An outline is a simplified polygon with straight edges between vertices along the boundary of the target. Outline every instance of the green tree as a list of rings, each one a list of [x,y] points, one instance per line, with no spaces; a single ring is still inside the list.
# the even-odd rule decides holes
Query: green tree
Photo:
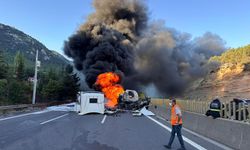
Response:
[[[8,88],[8,98],[10,102],[10,103],[15,104],[20,104],[31,103],[31,97],[32,89],[31,85],[26,82],[17,80],[12,79],[14,80],[10,81]]]
[[[0,49],[0,79],[5,79],[7,76],[7,70],[8,72],[7,68],[8,69],[7,65],[4,60],[3,50],[2,52]]]
[[[7,85],[7,80],[5,79],[0,79],[0,105],[5,105],[7,102],[7,87],[6,89]]]
[[[21,51],[18,51],[15,57],[14,64],[15,76],[16,74],[17,79],[22,80],[24,80],[25,74],[25,67],[24,56],[19,52]]]
[[[63,88],[60,82],[55,80],[50,79],[47,85],[43,86],[42,93],[43,97],[45,100],[46,101],[58,101],[60,98],[60,91],[62,91],[62,87]]]
[[[67,65],[65,69],[65,72],[63,78],[62,85],[63,83],[63,88],[61,94],[62,99],[67,100],[76,100],[77,96],[77,94],[79,91],[80,83],[79,85],[79,80],[80,80],[78,76],[77,78],[77,74],[74,74],[73,71],[73,67],[71,65]]]
[[[27,80],[29,77],[33,77],[34,75],[34,68],[27,68],[26,70],[25,68],[25,74],[24,76]]]

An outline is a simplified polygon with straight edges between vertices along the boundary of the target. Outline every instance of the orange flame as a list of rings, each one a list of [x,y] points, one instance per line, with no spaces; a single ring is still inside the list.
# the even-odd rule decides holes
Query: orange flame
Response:
[[[124,90],[122,86],[116,83],[120,82],[120,76],[115,73],[111,72],[106,72],[108,73],[105,73],[98,75],[97,79],[95,83],[95,85],[99,87],[104,94],[108,101],[106,104],[106,106],[111,108],[115,107],[118,103],[118,98],[120,94],[124,93]]]

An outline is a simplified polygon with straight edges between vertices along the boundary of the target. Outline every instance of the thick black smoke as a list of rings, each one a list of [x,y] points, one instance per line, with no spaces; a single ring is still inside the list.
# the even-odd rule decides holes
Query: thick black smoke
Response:
[[[119,72],[124,76],[128,76],[135,73],[134,67],[135,45],[143,29],[146,28],[147,22],[147,12],[145,6],[141,2],[133,0],[95,0],[93,4],[96,10],[96,12],[90,15],[87,22],[83,24],[77,32],[69,38],[69,40],[65,42],[64,51],[67,56],[73,58],[75,66],[78,70],[82,70],[86,77],[86,81],[89,87],[92,87],[93,83],[95,83],[97,76],[102,73],[110,71]]]
[[[91,88],[95,82],[98,75],[102,73],[111,71],[118,72],[124,76],[123,85],[127,88],[138,89],[153,84],[159,92],[172,95],[178,94],[184,90],[188,84],[197,78],[203,76],[206,70],[205,65],[210,57],[219,54],[225,50],[223,40],[215,34],[210,33],[206,33],[201,37],[191,39],[190,35],[185,33],[181,33],[173,29],[169,29],[158,23],[148,23],[148,14],[146,6],[140,0],[95,0],[93,3],[96,11],[90,15],[87,21],[80,27],[78,31],[65,42],[64,49],[65,54],[73,59],[76,68],[82,71],[86,78],[87,85]]]
[[[186,33],[181,33],[173,29],[166,28],[163,24],[159,23],[154,23],[149,28],[146,35],[138,42],[136,50],[137,58],[135,63],[135,67],[138,73],[132,77],[129,77],[128,81],[132,83],[137,81],[138,85],[142,85],[147,86],[153,83],[158,90],[166,95],[171,95],[180,94],[191,82],[200,77],[204,76],[207,72],[207,65],[208,59],[212,56],[221,54],[225,49],[224,45],[224,41],[218,36],[214,34],[207,32],[201,37],[196,38],[192,40],[190,35]]]

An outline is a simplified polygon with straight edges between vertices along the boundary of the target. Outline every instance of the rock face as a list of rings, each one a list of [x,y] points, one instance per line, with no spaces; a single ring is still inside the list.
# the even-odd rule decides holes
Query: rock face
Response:
[[[232,64],[224,64],[219,68],[215,71],[211,71],[209,75],[208,75],[204,78],[199,80],[195,83],[194,83],[193,87],[187,90],[185,96],[186,99],[207,100],[211,100],[217,97],[224,101],[230,101],[234,98],[241,98],[250,99],[250,72],[249,67],[248,65]]]
[[[18,30],[14,28],[0,23],[0,49],[4,52],[6,59],[9,63],[12,63],[15,55],[17,51],[19,51],[23,54],[26,59],[28,63],[32,63],[35,61],[35,57],[36,51],[37,49],[39,52],[39,59],[41,62],[43,66],[50,67],[56,67],[64,65],[70,62],[61,55],[55,51],[50,50],[41,43],[35,39],[19,30]]]

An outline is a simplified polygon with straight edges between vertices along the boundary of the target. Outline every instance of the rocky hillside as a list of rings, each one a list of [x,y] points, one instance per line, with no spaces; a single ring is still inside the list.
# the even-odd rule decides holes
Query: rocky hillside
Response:
[[[250,99],[250,45],[246,46],[235,49],[230,49],[224,53],[220,56],[217,56],[210,59],[210,62],[216,62],[221,65],[215,69],[211,70],[208,75],[204,78],[198,80],[194,83],[192,87],[186,91],[185,98],[190,99],[206,100],[210,100],[217,97],[221,98],[224,101],[229,101],[235,98],[243,98]]]
[[[41,62],[42,68],[55,67],[59,67],[68,63],[69,61],[66,59],[61,55],[55,51],[50,50],[47,48],[41,43],[35,39],[19,30],[9,26],[2,24],[0,24],[0,50],[2,50],[3,51],[6,58],[7,62],[12,63],[14,59],[14,57],[17,51],[19,51],[25,56],[26,60],[27,63],[31,65],[34,62],[35,58],[36,50],[40,51],[39,52],[39,59]]]

